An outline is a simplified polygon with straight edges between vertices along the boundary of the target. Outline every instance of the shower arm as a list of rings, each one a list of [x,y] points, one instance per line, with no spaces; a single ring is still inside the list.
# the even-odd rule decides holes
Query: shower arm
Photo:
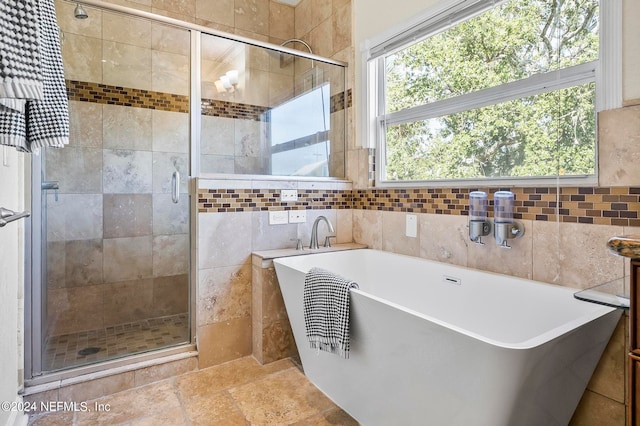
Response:
[[[309,53],[313,55],[313,52],[309,44],[303,40],[295,38],[294,38],[283,41],[280,45],[284,47],[287,44],[294,43],[298,43],[302,44],[308,49]],[[311,68],[314,68],[314,62],[312,58],[311,61]]]

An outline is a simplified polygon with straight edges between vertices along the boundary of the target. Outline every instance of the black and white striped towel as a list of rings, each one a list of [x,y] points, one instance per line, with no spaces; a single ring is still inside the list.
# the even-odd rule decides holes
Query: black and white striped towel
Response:
[[[307,337],[311,348],[337,354],[345,359],[349,357],[350,342],[349,335],[350,301],[349,292],[350,288],[358,288],[357,283],[320,268],[313,268],[305,275],[304,296],[304,317]]]
[[[0,33],[0,60],[7,66],[0,70],[0,77],[4,84],[5,96],[0,106],[0,144],[9,145],[26,152],[38,152],[39,148],[48,147],[62,147],[69,143],[69,121],[68,104],[59,38],[59,34],[55,12],[54,0],[2,0],[0,11],[0,22],[7,20],[12,22],[18,19],[30,28],[22,38],[12,38],[7,32],[7,26]],[[42,84],[41,96],[37,97],[37,82],[40,77]],[[16,56],[16,51],[30,57],[20,62]],[[23,109],[18,108],[20,101],[26,101]],[[33,37],[34,24],[38,36]],[[33,93],[25,87],[34,87]]]

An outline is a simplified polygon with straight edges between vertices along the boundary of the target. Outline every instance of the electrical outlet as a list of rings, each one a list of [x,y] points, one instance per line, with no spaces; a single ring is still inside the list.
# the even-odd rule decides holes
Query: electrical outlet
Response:
[[[281,193],[281,202],[296,202],[298,199],[298,194],[297,190],[293,189],[294,190],[282,190]]]
[[[289,213],[289,223],[305,223],[307,219],[306,216],[306,210],[290,210]]]
[[[409,237],[416,238],[417,236],[417,217],[418,216],[410,214],[406,215],[406,236]]]
[[[289,220],[289,216],[287,211],[270,211],[269,214],[269,224],[272,225],[287,224],[289,223],[288,218]]]

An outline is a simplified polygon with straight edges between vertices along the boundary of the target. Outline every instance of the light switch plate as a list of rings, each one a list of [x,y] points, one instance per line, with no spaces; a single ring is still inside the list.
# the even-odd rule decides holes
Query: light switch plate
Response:
[[[413,215],[410,214],[406,215],[406,236],[409,237],[416,238],[417,236],[417,215]]]
[[[298,194],[297,190],[293,189],[291,190],[282,190],[281,193],[281,201],[284,202],[294,202],[298,200]]]
[[[289,216],[287,211],[270,211],[269,214],[269,225],[287,224]]]
[[[289,223],[305,223],[307,219],[306,214],[306,210],[290,210],[289,213]]]

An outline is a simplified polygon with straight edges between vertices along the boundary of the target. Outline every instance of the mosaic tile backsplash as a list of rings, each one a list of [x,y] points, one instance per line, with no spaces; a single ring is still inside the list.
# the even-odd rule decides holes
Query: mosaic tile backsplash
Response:
[[[198,207],[200,213],[309,209],[356,209],[453,215],[468,215],[468,193],[475,190],[485,190],[489,195],[489,217],[493,216],[492,193],[501,190],[510,190],[515,194],[514,208],[514,218],[519,219],[544,221],[623,226],[640,226],[640,187],[568,187],[559,189],[555,187],[544,187],[530,188],[460,188],[335,190],[299,190],[299,201],[294,203],[280,201],[280,190],[236,189],[199,189],[198,194]]]

